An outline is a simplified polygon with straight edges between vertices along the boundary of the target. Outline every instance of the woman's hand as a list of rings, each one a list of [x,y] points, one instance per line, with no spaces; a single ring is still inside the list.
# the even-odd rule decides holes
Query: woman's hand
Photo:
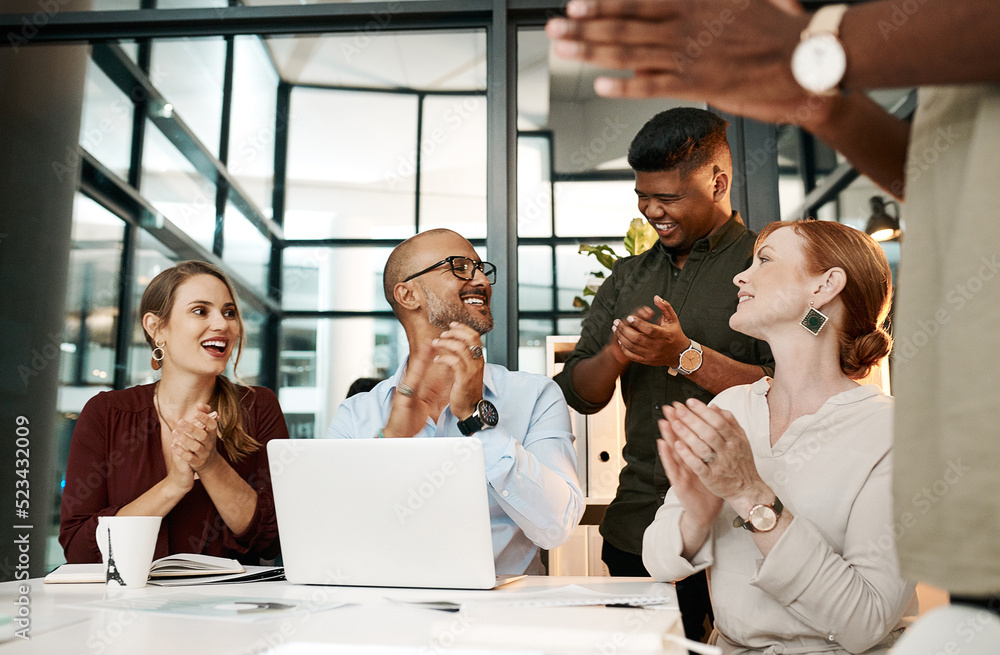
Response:
[[[222,460],[216,447],[217,429],[217,414],[206,404],[198,404],[193,418],[189,420],[181,420],[177,422],[177,427],[172,433],[173,441],[171,445],[172,452],[190,467],[192,471],[197,473]]]
[[[757,470],[746,434],[730,412],[709,406],[696,399],[689,399],[686,404],[676,403],[670,408],[663,408],[669,427],[675,438],[672,444],[675,456],[693,472],[706,489],[716,496],[729,502],[744,496],[760,495],[762,487],[766,487]]]
[[[656,441],[660,458],[672,487],[682,505],[688,518],[697,526],[708,529],[716,520],[725,502],[709,490],[694,471],[681,459],[676,449],[678,438],[671,427],[674,411],[672,407],[663,406],[665,419],[659,421],[659,428],[663,438]]]
[[[172,446],[170,452],[170,456],[166,460],[167,473],[166,482],[176,488],[181,497],[193,488],[195,477],[195,473],[188,463],[180,455],[177,449]]]

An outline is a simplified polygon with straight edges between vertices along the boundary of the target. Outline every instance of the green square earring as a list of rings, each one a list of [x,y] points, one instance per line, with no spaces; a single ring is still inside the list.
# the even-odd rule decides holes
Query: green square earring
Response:
[[[817,336],[828,321],[828,317],[820,311],[813,307],[813,302],[810,302],[810,307],[800,322],[801,325],[815,336]]]

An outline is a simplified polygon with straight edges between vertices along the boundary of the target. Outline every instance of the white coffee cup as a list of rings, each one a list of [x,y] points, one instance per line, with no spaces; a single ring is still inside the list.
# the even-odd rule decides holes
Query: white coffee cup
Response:
[[[98,520],[96,537],[105,568],[106,582],[107,586],[123,586],[129,588],[140,588],[146,585],[152,562],[161,520],[159,516],[100,516]]]

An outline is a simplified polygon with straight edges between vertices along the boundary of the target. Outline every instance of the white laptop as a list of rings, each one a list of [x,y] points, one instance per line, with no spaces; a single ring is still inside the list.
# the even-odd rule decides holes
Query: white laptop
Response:
[[[477,439],[440,437],[407,439],[340,439],[272,440],[267,445],[285,576],[292,583],[363,586],[489,589],[523,576],[496,576],[495,571],[482,444]]]

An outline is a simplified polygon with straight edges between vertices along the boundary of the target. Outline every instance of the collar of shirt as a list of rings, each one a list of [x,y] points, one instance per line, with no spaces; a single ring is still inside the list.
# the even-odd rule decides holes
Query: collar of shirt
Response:
[[[885,394],[877,384],[864,384],[836,394],[825,401],[824,405],[845,405],[861,401],[873,396]],[[772,379],[770,376],[765,376],[750,385],[751,392],[759,396],[766,396],[769,391]]]
[[[737,211],[733,211],[730,218],[717,232],[697,240],[692,247],[692,254],[698,252],[706,252],[715,253],[724,249],[739,239],[747,230],[742,218]],[[670,262],[674,264],[673,254],[658,240],[654,245],[663,256],[667,257]]]

